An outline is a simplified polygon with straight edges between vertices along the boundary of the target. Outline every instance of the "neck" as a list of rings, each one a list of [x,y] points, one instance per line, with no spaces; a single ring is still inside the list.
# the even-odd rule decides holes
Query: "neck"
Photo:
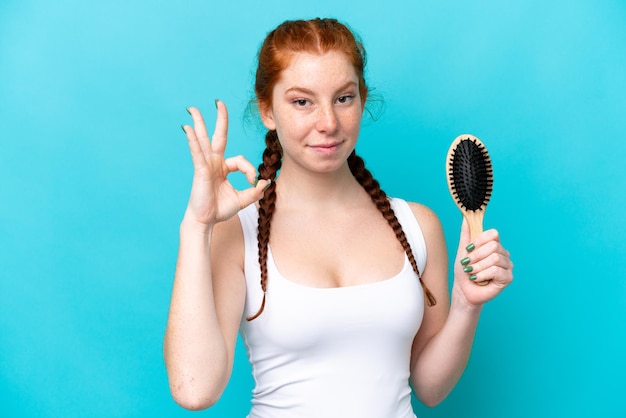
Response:
[[[309,173],[289,166],[283,167],[276,181],[277,187],[277,205],[284,208],[293,206],[298,207],[318,208],[341,204],[353,204],[364,198],[369,198],[364,190],[352,174],[347,162],[338,170],[327,173]]]

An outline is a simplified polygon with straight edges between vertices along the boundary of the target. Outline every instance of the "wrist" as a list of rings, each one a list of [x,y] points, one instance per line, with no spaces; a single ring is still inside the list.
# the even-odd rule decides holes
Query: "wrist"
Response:
[[[181,235],[198,235],[208,237],[210,237],[214,224],[209,224],[197,221],[194,217],[189,215],[189,213],[185,213],[180,225],[180,231]]]
[[[451,305],[450,310],[458,312],[467,315],[474,316],[478,317],[480,314],[484,305],[483,303],[479,304],[475,304],[468,302],[462,290],[457,287],[457,285],[454,285],[451,295]]]

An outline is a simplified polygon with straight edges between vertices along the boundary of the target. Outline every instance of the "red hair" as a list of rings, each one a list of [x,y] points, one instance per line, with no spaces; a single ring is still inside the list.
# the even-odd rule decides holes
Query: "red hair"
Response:
[[[286,21],[268,34],[258,54],[258,65],[256,73],[255,90],[258,105],[260,110],[271,108],[272,102],[272,91],[279,79],[282,71],[288,67],[294,55],[298,53],[306,53],[323,54],[329,51],[344,52],[352,64],[359,80],[359,91],[361,102],[365,103],[369,92],[364,76],[366,56],[362,43],[348,27],[334,19],[317,19],[310,20]],[[274,211],[276,199],[276,176],[282,165],[282,150],[275,129],[267,132],[265,139],[266,148],[263,154],[263,162],[258,166],[259,178],[273,180],[259,203],[258,238],[258,259],[261,273],[260,282],[264,294],[259,311],[246,319],[253,320],[263,312],[265,306],[268,275],[267,270],[267,260],[271,221]],[[370,172],[365,168],[364,161],[353,151],[348,159],[348,164],[353,175],[370,196],[373,203],[390,225],[403,248],[423,288],[429,307],[437,302],[422,280],[416,261],[404,232],[390,205],[388,198]]]
[[[323,54],[330,51],[344,52],[353,66],[359,80],[359,91],[362,103],[366,101],[368,94],[368,89],[364,76],[364,71],[366,63],[366,53],[360,40],[347,26],[334,19],[316,19],[305,21],[301,20],[284,22],[267,35],[259,52],[255,84],[255,94],[260,107],[264,108],[272,106],[272,91],[283,70],[288,67],[294,54],[301,53]]]

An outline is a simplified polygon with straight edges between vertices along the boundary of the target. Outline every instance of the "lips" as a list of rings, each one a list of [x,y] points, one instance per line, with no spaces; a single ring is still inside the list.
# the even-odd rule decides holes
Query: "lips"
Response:
[[[310,148],[319,155],[326,157],[329,157],[335,155],[341,144],[341,142],[335,142],[333,143],[323,144],[319,144],[311,145]]]
[[[340,142],[334,142],[335,143],[309,145],[313,148],[326,149],[332,149],[337,147],[342,143]]]

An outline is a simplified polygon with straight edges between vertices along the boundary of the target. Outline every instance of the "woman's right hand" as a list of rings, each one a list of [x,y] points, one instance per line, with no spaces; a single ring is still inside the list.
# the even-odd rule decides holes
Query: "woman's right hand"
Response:
[[[189,201],[185,216],[186,220],[208,228],[219,222],[224,221],[235,215],[238,211],[262,198],[265,187],[269,184],[269,180],[259,180],[255,186],[256,170],[242,155],[225,159],[224,153],[227,140],[228,122],[228,116],[226,107],[224,103],[216,101],[217,111],[217,118],[213,135],[211,140],[208,136],[204,120],[199,110],[192,107],[187,109],[193,120],[193,127],[186,125],[182,126],[187,136],[194,167],[194,173],[192,187]],[[239,191],[235,189],[227,179],[227,174],[238,171],[242,172],[252,187]]]

